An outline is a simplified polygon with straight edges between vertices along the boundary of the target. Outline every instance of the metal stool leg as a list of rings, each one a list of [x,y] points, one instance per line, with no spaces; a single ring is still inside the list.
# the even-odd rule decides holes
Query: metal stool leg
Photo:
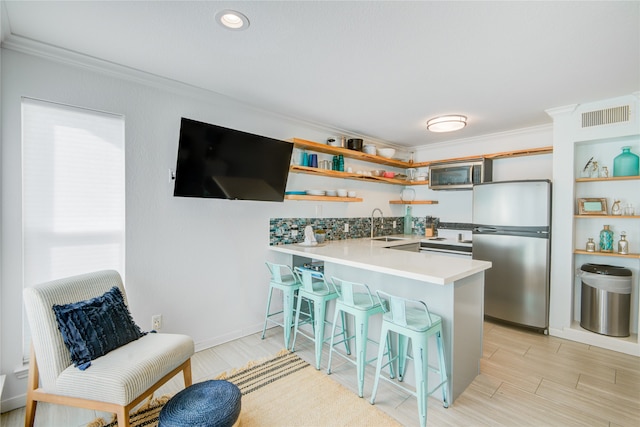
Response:
[[[413,353],[416,387],[416,394],[418,406],[419,419],[421,427],[426,427],[428,401],[427,400],[429,395],[428,378],[428,340],[426,336],[421,338],[414,337],[413,346]]]
[[[441,330],[436,333],[436,341],[438,350],[439,362],[439,367],[441,382],[443,383],[442,388],[443,405],[446,409],[449,407],[448,392],[449,394],[448,379],[447,372],[444,355],[442,336],[442,332]]]
[[[265,337],[267,324],[270,313],[269,313],[272,296],[273,291],[273,287],[270,286],[269,291],[266,308],[265,319],[261,339],[264,339]]]
[[[375,399],[383,365],[383,359],[385,352],[383,345],[379,345],[376,367],[375,378],[370,401],[371,405],[375,403]],[[383,339],[387,340],[389,335],[389,329],[384,323],[381,327],[381,334],[380,343]],[[388,360],[387,364],[392,364],[394,359],[389,351]]]

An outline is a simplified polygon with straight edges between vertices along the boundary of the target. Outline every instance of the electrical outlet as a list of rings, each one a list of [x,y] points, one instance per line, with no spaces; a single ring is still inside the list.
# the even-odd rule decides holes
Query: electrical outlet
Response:
[[[296,238],[298,234],[298,230],[297,229],[293,229],[292,231],[291,229],[291,236],[292,238]]]
[[[347,233],[349,232],[349,223],[345,223],[344,226],[344,232]]]
[[[395,220],[392,222],[392,226],[395,230],[397,224]]]
[[[160,330],[162,327],[162,315],[160,314],[156,315],[153,315],[152,318],[152,329],[158,331],[156,330]]]

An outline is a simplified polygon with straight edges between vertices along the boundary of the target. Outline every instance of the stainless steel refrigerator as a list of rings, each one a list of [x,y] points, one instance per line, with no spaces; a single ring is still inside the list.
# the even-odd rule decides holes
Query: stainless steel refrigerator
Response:
[[[522,180],[478,184],[473,187],[473,259],[492,261],[492,268],[485,271],[485,316],[541,330],[548,330],[550,267],[551,184],[549,180]]]

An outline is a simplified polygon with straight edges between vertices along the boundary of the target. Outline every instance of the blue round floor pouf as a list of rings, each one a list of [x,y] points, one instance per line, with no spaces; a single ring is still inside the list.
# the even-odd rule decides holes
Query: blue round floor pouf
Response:
[[[160,413],[158,427],[231,427],[238,420],[241,409],[241,392],[235,384],[224,380],[210,380],[191,385],[178,393],[165,404]]]

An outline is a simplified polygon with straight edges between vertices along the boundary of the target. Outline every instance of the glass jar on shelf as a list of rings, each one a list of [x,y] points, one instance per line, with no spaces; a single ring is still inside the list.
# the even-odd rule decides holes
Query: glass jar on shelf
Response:
[[[620,239],[618,243],[618,253],[621,254],[628,254],[629,252],[629,243],[626,239],[626,233],[627,232],[623,231],[620,234]]]
[[[595,252],[595,243],[593,240],[593,238],[588,238],[588,242],[586,244],[586,251],[589,252]]]

